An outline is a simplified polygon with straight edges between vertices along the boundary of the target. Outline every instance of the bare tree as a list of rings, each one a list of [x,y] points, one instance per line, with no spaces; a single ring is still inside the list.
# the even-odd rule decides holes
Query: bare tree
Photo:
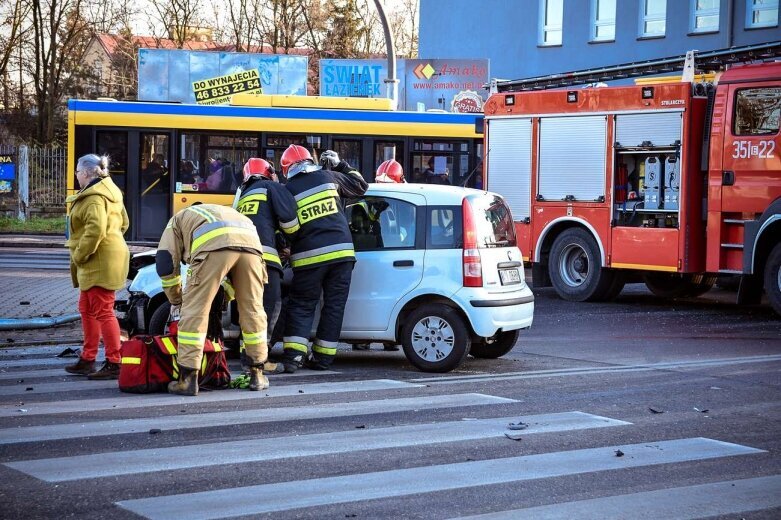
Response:
[[[419,0],[402,0],[401,4],[389,14],[389,24],[394,38],[397,54],[402,57],[409,58],[416,58],[418,54],[418,34],[419,12]]]
[[[151,2],[152,8],[152,25],[153,35],[159,38],[167,38],[173,41],[177,48],[182,48],[186,42],[192,38],[194,30],[204,26],[204,21],[202,17],[202,0],[155,0]]]

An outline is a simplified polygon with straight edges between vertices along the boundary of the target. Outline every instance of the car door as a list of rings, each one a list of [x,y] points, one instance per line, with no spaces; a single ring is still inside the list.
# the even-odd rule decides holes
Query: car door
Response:
[[[422,281],[424,252],[422,241],[418,237],[418,217],[426,200],[422,195],[402,193],[384,193],[380,191],[370,191],[366,196],[346,206],[346,215],[352,231],[357,261],[354,268],[349,296],[346,305],[342,329],[346,331],[383,331],[389,327],[391,313],[397,302],[416,287]]]

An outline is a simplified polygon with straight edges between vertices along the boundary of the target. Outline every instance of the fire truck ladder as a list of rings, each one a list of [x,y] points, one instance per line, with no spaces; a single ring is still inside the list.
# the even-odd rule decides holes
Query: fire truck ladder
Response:
[[[694,69],[698,72],[722,70],[731,64],[770,60],[781,57],[781,40],[767,43],[703,52],[691,51],[685,55],[630,63],[516,80],[491,80],[490,87],[491,93],[550,89],[650,75],[669,73],[685,69],[686,60],[689,55]],[[694,70],[686,71],[693,75]]]

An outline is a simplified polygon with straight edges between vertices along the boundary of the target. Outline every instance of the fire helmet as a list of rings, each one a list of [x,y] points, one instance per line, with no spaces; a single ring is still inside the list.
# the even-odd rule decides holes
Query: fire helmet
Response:
[[[377,183],[405,183],[403,169],[400,163],[392,159],[391,160],[387,160],[380,164],[376,172],[375,181]]]
[[[283,153],[280,159],[280,164],[283,174],[287,176],[290,167],[302,161],[309,160],[307,161],[314,162],[310,153],[304,146],[292,144]]]
[[[267,160],[253,157],[248,159],[243,168],[243,174],[245,182],[250,176],[257,175],[261,176],[267,179],[273,179],[274,169]]]

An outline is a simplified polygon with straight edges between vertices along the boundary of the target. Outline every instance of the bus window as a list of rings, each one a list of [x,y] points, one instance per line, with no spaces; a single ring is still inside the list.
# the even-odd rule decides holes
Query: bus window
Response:
[[[140,133],[140,159],[139,163],[140,173],[140,201],[138,209],[138,222],[137,234],[139,238],[159,238],[169,218],[170,191],[169,134]]]
[[[312,154],[313,150],[312,145],[313,139],[303,135],[269,134],[266,138],[264,154],[263,158],[271,163],[275,168],[280,176],[280,180],[284,182],[284,178],[282,178],[279,160],[283,152],[292,144],[300,145],[308,149]]]
[[[383,161],[394,159],[404,167],[404,146],[402,141],[375,141],[374,148],[374,166],[371,172],[363,172],[366,179],[373,178],[376,171],[379,166]],[[412,177],[409,175],[405,173],[405,177]]]
[[[362,168],[361,153],[361,142],[357,140],[341,139],[333,139],[332,144],[333,150],[337,152],[340,158],[348,163],[354,168],[363,174],[368,176],[370,172],[363,172]]]
[[[413,175],[408,179],[412,182],[427,183],[441,183],[444,177],[449,184],[458,186],[463,184],[469,174],[469,144],[465,141],[442,141],[414,140],[414,152],[411,154]]]
[[[257,155],[258,147],[258,138],[251,135],[226,135],[184,134],[181,137],[176,192],[195,192],[209,194],[233,194],[241,183],[243,166],[247,159]]]

